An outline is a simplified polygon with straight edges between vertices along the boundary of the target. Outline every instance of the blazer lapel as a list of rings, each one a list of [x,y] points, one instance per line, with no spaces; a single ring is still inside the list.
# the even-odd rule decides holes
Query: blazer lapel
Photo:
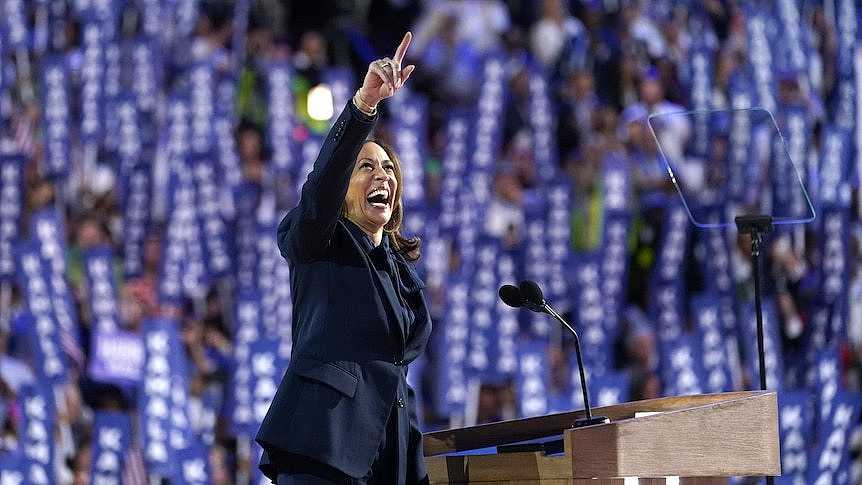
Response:
[[[401,254],[395,254],[394,258],[395,266],[407,295],[414,295],[410,301],[419,302],[417,307],[412,308],[415,317],[410,328],[406,330],[407,337],[406,344],[408,347],[407,351],[410,352],[409,346],[417,344],[424,345],[425,338],[429,332],[428,326],[430,322],[428,318],[427,303],[425,296],[422,291],[426,286],[423,280],[420,278],[413,265],[406,260]],[[420,337],[417,341],[416,337]]]
[[[400,303],[394,287],[391,281],[384,281],[377,269],[387,269],[385,268],[378,268],[371,260],[366,249],[363,245],[353,234],[343,221],[339,221],[345,231],[354,244],[357,250],[362,256],[367,266],[375,287],[383,290],[381,299],[384,305],[388,305],[390,312],[395,318],[395,322],[389,322],[389,325],[397,328],[401,343],[405,346],[407,337],[405,329],[406,328]],[[381,292],[377,292],[379,297]]]

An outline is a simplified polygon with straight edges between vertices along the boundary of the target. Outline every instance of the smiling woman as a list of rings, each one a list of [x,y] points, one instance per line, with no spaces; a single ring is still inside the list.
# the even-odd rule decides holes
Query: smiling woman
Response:
[[[408,365],[423,352],[432,327],[420,280],[409,261],[418,259],[418,239],[406,239],[399,233],[403,215],[401,166],[393,149],[382,142],[367,139],[377,119],[377,103],[397,93],[415,66],[400,67],[412,35],[407,32],[392,59],[373,60],[359,90],[335,122],[304,185],[298,206],[284,216],[277,233],[279,249],[289,265],[293,300],[292,353],[290,363],[256,438],[265,451],[260,464],[262,471],[277,484],[409,484],[428,483],[414,394],[406,380]]]
[[[345,214],[346,218],[357,225],[372,238],[375,246],[379,245],[382,239],[384,225],[388,223],[392,215],[393,209],[393,203],[398,195],[397,191],[400,185],[395,168],[395,164],[381,145],[370,141],[363,144],[351,177],[345,201]]]
[[[417,238],[405,239],[399,231],[403,218],[402,189],[402,176],[401,165],[395,152],[390,146],[377,139],[370,139],[365,141],[361,149],[350,180],[342,215],[358,226],[371,237],[375,246],[381,243],[383,235],[388,235],[391,239],[395,249],[411,262],[419,258],[419,242]]]

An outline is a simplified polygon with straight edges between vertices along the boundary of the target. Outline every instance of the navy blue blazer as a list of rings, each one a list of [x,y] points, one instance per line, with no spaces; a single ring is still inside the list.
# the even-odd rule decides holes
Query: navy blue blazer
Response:
[[[325,463],[357,478],[369,473],[394,405],[400,444],[399,469],[405,470],[407,483],[416,483],[426,475],[414,393],[406,383],[407,365],[423,352],[432,327],[423,293],[424,284],[402,255],[389,251],[389,259],[398,277],[390,277],[382,263],[370,260],[371,241],[356,226],[341,217],[342,206],[358,152],[377,118],[368,118],[349,102],[329,133],[303,187],[299,204],[286,215],[277,229],[278,247],[289,265],[293,303],[293,349],[289,365],[255,439],[268,452],[259,466],[273,480],[276,469],[266,458],[282,452],[301,454]]]

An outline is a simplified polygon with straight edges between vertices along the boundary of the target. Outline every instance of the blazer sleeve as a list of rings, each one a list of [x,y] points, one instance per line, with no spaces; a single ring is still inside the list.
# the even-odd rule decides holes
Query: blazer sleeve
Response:
[[[288,259],[307,260],[312,259],[327,246],[341,213],[343,203],[357,156],[363,142],[371,131],[377,118],[367,116],[359,111],[350,100],[330,130],[314,163],[313,168],[302,188],[298,205],[287,214],[279,225],[277,232],[277,241],[282,256]]]

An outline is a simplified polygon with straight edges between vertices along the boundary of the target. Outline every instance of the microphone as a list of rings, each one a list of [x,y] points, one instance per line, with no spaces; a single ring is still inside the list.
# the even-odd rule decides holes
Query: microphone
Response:
[[[502,301],[509,306],[517,308],[522,307],[527,303],[519,288],[513,285],[506,284],[500,287],[498,293]]]
[[[515,286],[506,284],[500,287],[499,291],[499,295],[502,301],[508,305],[516,308],[525,307],[536,312],[542,312],[541,306],[536,304],[532,300],[525,298],[522,289]]]
[[[503,302],[510,306],[517,307],[523,306],[535,312],[549,314],[570,331],[574,338],[577,361],[585,408],[586,417],[575,420],[572,427],[581,427],[610,422],[609,418],[602,416],[593,416],[590,404],[578,335],[574,328],[559,315],[545,300],[541,289],[538,284],[530,280],[523,280],[518,287],[511,285],[505,285],[500,288],[499,293]]]

